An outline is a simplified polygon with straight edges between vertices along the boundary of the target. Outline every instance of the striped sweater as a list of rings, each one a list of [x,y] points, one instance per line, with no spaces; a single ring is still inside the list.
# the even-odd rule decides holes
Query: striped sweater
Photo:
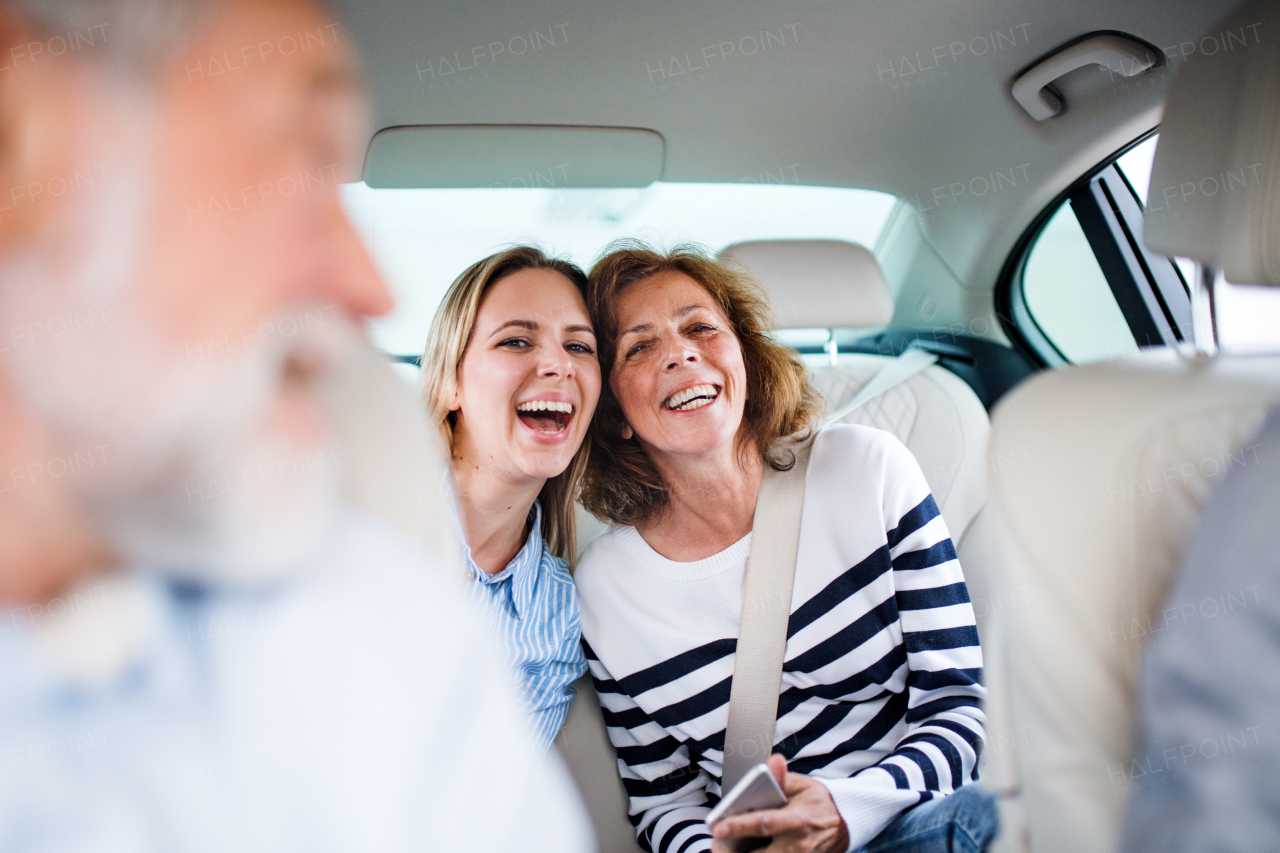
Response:
[[[871,840],[902,811],[975,780],[984,737],[982,662],[973,610],[949,534],[913,455],[890,434],[867,427],[836,425],[816,437],[808,472],[774,748],[787,758],[790,770],[817,778],[827,786],[849,831],[851,851]],[[725,730],[750,535],[720,553],[696,562],[673,562],[653,551],[634,528],[618,527],[593,541],[576,574],[587,658],[630,801],[630,813],[642,846],[656,853],[690,853],[711,849],[704,816],[719,799]]]

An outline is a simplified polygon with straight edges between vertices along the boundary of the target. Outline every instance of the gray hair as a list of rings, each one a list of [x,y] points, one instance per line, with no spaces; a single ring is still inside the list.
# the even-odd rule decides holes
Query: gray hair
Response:
[[[180,53],[194,34],[227,0],[8,0],[7,4],[43,37],[40,51],[52,55],[84,54],[84,58],[102,62],[127,77],[151,78],[169,60]]]

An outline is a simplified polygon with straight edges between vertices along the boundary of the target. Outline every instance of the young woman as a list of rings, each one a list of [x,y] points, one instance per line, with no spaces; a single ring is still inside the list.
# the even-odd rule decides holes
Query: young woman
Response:
[[[770,311],[758,283],[688,248],[665,254],[629,244],[603,257],[592,270],[590,302],[607,383],[592,430],[592,453],[582,497],[588,510],[618,525],[591,543],[577,574],[587,655],[625,780],[637,833],[654,853],[724,852],[735,838],[773,837],[772,851],[978,851],[995,831],[994,801],[973,784],[984,737],[980,648],[965,582],[944,522],[911,453],[888,432],[843,424],[822,429],[812,439],[771,768],[789,799],[786,807],[722,820],[711,837],[703,820],[720,797],[729,698],[756,501],[765,465],[784,467],[795,458],[775,441],[813,434],[817,400],[798,357],[769,337]]]
[[[434,318],[422,361],[424,400],[451,451],[453,481],[467,558],[466,578],[475,597],[480,600],[525,691],[537,736],[547,747],[566,718],[574,696],[572,684],[587,669],[580,644],[580,615],[569,569],[576,552],[574,503],[585,462],[584,438],[599,396],[601,380],[594,333],[585,306],[586,279],[580,268],[530,247],[516,247],[476,262],[452,284]]]

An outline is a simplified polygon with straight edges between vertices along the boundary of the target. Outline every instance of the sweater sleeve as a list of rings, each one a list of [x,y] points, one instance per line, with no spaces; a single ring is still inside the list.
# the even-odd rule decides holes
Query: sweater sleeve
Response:
[[[584,640],[583,644],[590,672],[601,703],[604,721],[617,757],[619,771],[629,799],[629,815],[641,847],[651,853],[709,853],[713,840],[704,821],[713,804],[708,794],[709,775],[690,756],[688,749],[673,738],[622,690]]]
[[[849,831],[851,851],[865,845],[904,810],[976,780],[978,761],[984,741],[982,662],[975,617],[962,573],[948,530],[914,457],[901,445],[890,457],[884,512],[898,617],[907,659],[907,731],[891,753],[877,764],[845,779],[823,779]]]

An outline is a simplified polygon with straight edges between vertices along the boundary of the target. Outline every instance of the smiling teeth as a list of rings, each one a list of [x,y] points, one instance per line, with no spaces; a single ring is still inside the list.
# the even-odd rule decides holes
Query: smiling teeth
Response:
[[[686,411],[695,409],[709,404],[719,395],[714,385],[698,385],[680,391],[668,398],[664,405],[669,409]]]
[[[530,401],[525,403],[520,404],[516,407],[518,412],[528,412],[545,411],[560,412],[572,414],[573,408],[572,403],[552,401]]]

